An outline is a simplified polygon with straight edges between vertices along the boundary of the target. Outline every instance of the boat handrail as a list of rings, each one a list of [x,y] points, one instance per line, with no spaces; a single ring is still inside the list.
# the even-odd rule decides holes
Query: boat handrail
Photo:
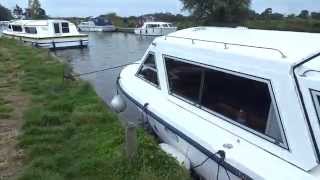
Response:
[[[284,52],[283,53],[280,49],[268,47],[258,46],[242,44],[235,43],[231,43],[219,41],[204,40],[191,38],[183,37],[173,36],[170,35],[166,36],[165,35],[165,40],[169,37],[169,38],[173,38],[182,39],[191,40],[193,45],[195,42],[196,41],[212,43],[220,44],[224,44],[225,49],[228,49],[228,45],[235,46],[247,47],[251,48],[262,49],[275,51],[279,53],[282,57],[282,58],[286,58],[287,57]]]

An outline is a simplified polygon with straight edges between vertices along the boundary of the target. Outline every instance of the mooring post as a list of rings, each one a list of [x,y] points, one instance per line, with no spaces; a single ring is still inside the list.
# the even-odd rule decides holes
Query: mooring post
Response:
[[[80,47],[83,48],[83,41],[84,40],[80,39]]]
[[[136,125],[134,123],[130,122],[127,123],[126,132],[126,139],[125,146],[126,156],[130,159],[131,159],[136,155],[137,151],[137,136]]]

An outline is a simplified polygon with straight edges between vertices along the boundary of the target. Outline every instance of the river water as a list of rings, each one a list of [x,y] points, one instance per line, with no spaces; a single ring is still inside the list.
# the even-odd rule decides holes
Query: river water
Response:
[[[56,56],[61,58],[70,64],[75,73],[84,73],[106,68],[136,61],[141,59],[141,58],[155,37],[143,37],[132,34],[120,33],[113,33],[93,32],[89,34],[89,44],[88,48],[80,49],[68,49],[55,51]],[[121,69],[117,69],[110,71],[105,71],[90,75],[81,77],[91,83],[100,97],[108,104],[116,92],[116,81]],[[133,106],[129,104],[127,111],[121,117],[135,122],[139,117]]]

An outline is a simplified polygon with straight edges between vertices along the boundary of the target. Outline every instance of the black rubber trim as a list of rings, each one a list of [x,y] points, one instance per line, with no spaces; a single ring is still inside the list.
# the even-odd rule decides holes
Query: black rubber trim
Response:
[[[242,172],[230,164],[225,161],[221,161],[221,159],[215,154],[208,150],[198,143],[168,123],[152,112],[146,108],[144,109],[146,114],[149,115],[158,122],[183,139],[193,146],[208,157],[217,163],[220,162],[220,165],[233,174],[243,180],[254,180],[250,176]],[[119,82],[120,79],[118,77],[117,84],[117,85],[121,92],[131,101],[138,107],[141,109],[145,107],[137,101],[124,91],[120,85]]]

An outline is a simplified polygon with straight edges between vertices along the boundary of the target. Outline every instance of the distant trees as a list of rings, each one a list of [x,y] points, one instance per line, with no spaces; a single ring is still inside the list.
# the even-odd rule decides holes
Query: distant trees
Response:
[[[19,19],[23,17],[24,15],[23,9],[19,6],[17,4],[13,10],[13,13],[14,17]]]
[[[302,10],[300,14],[297,16],[303,19],[308,19],[309,17],[309,11],[307,10]]]
[[[312,20],[313,19],[320,20],[320,12],[312,12],[311,15]]]
[[[32,19],[46,19],[47,17],[46,12],[45,10],[41,8],[41,4],[40,4],[39,0],[31,0],[29,6],[31,6],[27,9],[26,10],[25,14],[27,18]]]
[[[12,19],[12,15],[10,10],[0,4],[0,21],[5,21],[10,20]]]
[[[204,24],[209,25],[216,22],[231,23],[237,23],[242,22],[248,18],[250,8],[251,0],[227,0],[229,1],[221,0],[180,0],[183,4],[183,9],[186,10],[190,11],[193,16],[198,19],[204,22]]]

